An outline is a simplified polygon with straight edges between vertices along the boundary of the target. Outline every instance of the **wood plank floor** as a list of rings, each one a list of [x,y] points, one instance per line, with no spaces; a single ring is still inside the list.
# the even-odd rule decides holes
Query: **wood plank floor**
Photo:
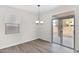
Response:
[[[70,53],[77,52],[68,48],[66,48],[56,44],[52,44],[46,41],[38,39],[39,40],[35,40],[30,42],[24,43],[16,46],[8,47],[10,48],[0,49],[0,53]]]

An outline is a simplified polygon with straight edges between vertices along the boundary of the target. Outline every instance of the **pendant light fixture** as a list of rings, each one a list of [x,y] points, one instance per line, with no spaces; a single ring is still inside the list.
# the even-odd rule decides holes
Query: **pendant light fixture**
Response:
[[[38,17],[37,15],[38,19],[35,23],[37,24],[44,23],[43,21],[40,21],[40,5],[37,5],[38,9]]]
[[[34,23],[39,24],[40,23],[39,19],[40,13],[39,15],[40,11],[40,8],[39,10],[40,6],[41,5],[37,5],[38,9],[38,14],[37,18],[38,20]]]

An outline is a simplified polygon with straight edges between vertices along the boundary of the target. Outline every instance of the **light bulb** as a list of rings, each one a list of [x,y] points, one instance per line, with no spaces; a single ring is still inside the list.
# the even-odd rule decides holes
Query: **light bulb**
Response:
[[[35,21],[36,24],[41,23],[39,21]]]
[[[41,21],[39,22],[42,24],[45,22]]]

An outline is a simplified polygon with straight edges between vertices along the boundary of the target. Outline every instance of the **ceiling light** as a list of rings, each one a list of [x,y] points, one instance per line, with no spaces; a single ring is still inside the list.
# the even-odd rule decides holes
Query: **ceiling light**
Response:
[[[41,22],[37,20],[35,23],[38,24]]]
[[[39,22],[42,24],[45,22],[41,21]]]
[[[40,20],[40,5],[37,5],[38,9],[38,17],[37,21],[34,22],[37,24],[44,23],[44,22]]]

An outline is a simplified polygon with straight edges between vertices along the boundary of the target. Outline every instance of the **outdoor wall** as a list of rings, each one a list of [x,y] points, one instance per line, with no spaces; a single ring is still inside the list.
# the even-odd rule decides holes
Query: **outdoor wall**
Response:
[[[33,14],[29,13],[26,11],[20,10],[16,8],[12,8],[7,6],[0,6],[0,49],[8,47],[19,44],[26,42],[31,41],[37,38],[36,35],[36,23],[35,25],[36,16]],[[10,15],[15,15],[16,19],[18,24],[20,24],[20,33],[10,34],[5,34],[5,22],[8,18]]]

